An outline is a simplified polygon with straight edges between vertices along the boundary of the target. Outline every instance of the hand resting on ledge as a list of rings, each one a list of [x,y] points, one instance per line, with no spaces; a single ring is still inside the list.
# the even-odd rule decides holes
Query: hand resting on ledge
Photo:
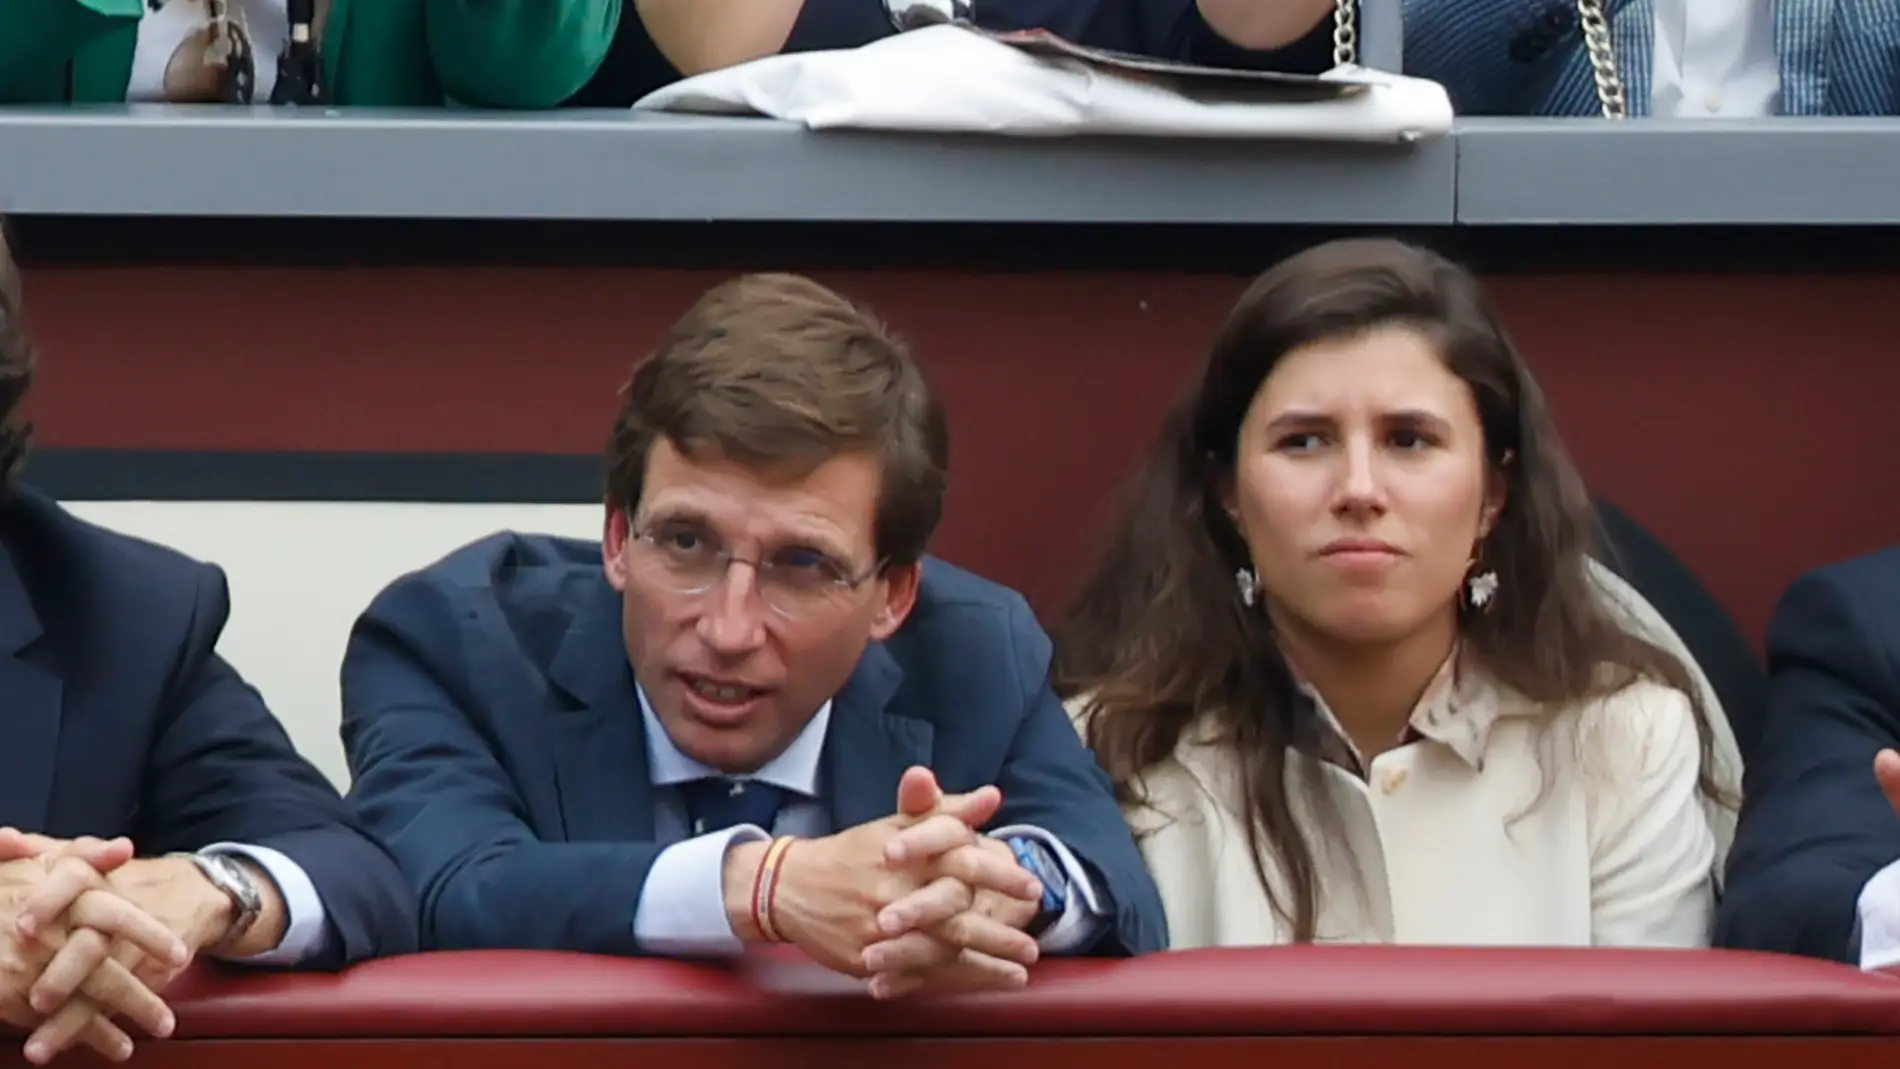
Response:
[[[979,995],[879,1004],[858,993],[829,993],[818,966],[784,955],[766,955],[731,966],[538,952],[492,951],[421,954],[369,962],[338,975],[258,974],[211,968],[184,977],[173,990],[181,1038],[526,1036],[936,1035],[955,1036],[1378,1034],[1653,1035],[1900,1034],[1900,979],[1809,959],[1741,952],[1583,949],[1557,950],[1308,946],[1184,951],[1116,961],[1050,960],[1036,966],[1029,988],[1000,997]]]

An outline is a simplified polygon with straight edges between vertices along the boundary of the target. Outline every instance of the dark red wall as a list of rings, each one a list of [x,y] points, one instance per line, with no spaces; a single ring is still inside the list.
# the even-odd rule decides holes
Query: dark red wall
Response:
[[[29,273],[31,314],[45,357],[34,409],[43,444],[129,448],[589,452],[600,446],[616,388],[630,363],[720,273],[623,269],[42,268]],[[1776,595],[1803,569],[1900,539],[1900,358],[1890,341],[1900,277],[1547,275],[1499,277],[1494,288],[1595,491],[1619,503],[1679,551],[1757,639]],[[1135,456],[1243,282],[1232,277],[1177,274],[986,276],[908,270],[820,274],[896,323],[933,367],[953,412],[953,493],[939,551],[1043,599],[1065,587],[1111,484]]]

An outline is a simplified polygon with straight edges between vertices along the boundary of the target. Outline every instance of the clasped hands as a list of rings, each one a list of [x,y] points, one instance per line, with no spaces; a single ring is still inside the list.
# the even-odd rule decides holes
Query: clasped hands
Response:
[[[959,795],[944,795],[930,770],[913,766],[901,779],[894,815],[818,839],[798,841],[782,854],[772,899],[772,919],[780,937],[830,969],[867,980],[873,997],[892,998],[915,993],[1019,988],[1027,983],[1027,969],[1039,956],[1038,942],[1022,930],[1037,914],[1042,885],[1019,865],[1010,846],[975,831],[994,816],[1003,798],[994,786]],[[727,910],[735,930],[751,943],[763,938],[752,920],[752,892],[766,854],[766,844],[747,842],[729,851],[724,872]]]
[[[0,830],[0,1020],[29,1033],[24,1052],[30,1061],[42,1065],[78,1042],[111,1060],[122,1061],[132,1054],[133,1042],[117,1018],[157,1038],[170,1035],[176,1019],[159,994],[228,923],[229,900],[198,876],[190,861],[175,858],[133,859],[134,846],[127,838],[60,840],[4,828]]]

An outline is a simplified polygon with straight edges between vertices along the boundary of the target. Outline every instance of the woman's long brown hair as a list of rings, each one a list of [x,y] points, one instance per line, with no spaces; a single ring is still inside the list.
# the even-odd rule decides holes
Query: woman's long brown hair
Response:
[[[1167,417],[1151,453],[1130,480],[1100,563],[1057,628],[1056,685],[1065,698],[1086,696],[1088,741],[1126,804],[1144,802],[1141,774],[1170,756],[1191,724],[1238,751],[1256,869],[1271,901],[1303,943],[1314,939],[1320,893],[1314,841],[1341,841],[1337,813],[1324,796],[1301,799],[1320,827],[1302,827],[1295,815],[1287,751],[1317,752],[1322,731],[1309,703],[1301,699],[1263,613],[1242,606],[1234,573],[1250,562],[1244,542],[1219,502],[1219,487],[1233,474],[1242,421],[1258,390],[1284,355],[1315,342],[1398,324],[1416,329],[1435,342],[1447,367],[1468,386],[1477,405],[1489,466],[1506,487],[1505,503],[1482,554],[1501,581],[1488,611],[1461,617],[1462,647],[1499,680],[1536,702],[1558,706],[1613,693],[1642,678],[1679,689],[1692,703],[1702,746],[1702,788],[1710,797],[1723,797],[1711,776],[1712,732],[1692,675],[1672,654],[1627,632],[1601,603],[1586,569],[1597,531],[1583,482],[1562,447],[1541,392],[1509,340],[1475,277],[1434,253],[1391,240],[1355,239],[1320,245],[1274,266],[1243,294],[1199,372]],[[1265,858],[1276,858],[1290,900],[1282,902],[1266,872]]]

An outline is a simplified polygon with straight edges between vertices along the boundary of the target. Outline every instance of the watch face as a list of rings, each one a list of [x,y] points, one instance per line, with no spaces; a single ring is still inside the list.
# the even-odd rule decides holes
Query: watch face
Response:
[[[1042,910],[1060,912],[1067,900],[1067,875],[1060,862],[1043,844],[1032,839],[1011,838],[1011,845],[1017,856],[1019,865],[1037,879],[1043,886],[1041,905]]]
[[[241,911],[248,914],[261,908],[261,893],[250,873],[234,860],[224,855],[213,855],[205,859],[214,871],[213,881],[225,892],[232,897]]]
[[[901,32],[949,22],[973,22],[973,0],[883,0],[894,28]]]

